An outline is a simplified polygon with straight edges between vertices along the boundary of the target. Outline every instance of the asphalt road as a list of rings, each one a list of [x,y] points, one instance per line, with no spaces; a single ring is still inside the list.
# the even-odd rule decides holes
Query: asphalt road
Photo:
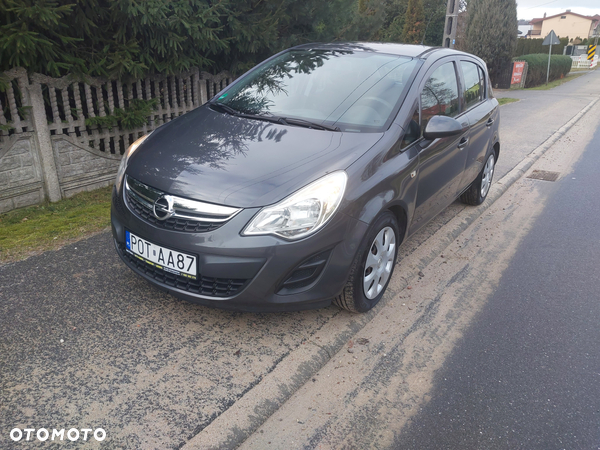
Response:
[[[8,435],[12,428],[104,428],[108,436],[102,448],[177,448],[193,441],[203,430],[262,387],[282,367],[295,367],[281,375],[293,383],[276,387],[278,399],[284,401],[331,357],[337,347],[323,344],[345,341],[381,312],[389,300],[398,296],[407,270],[415,270],[424,259],[414,255],[420,251],[426,255],[428,244],[466,207],[455,203],[401,248],[402,270],[397,270],[390,290],[381,306],[369,315],[355,316],[332,307],[314,311],[280,314],[246,314],[218,311],[183,302],[157,291],[124,267],[113,250],[110,233],[103,233],[64,248],[0,267],[0,448],[15,448]],[[496,174],[497,180],[600,94],[599,70],[550,92],[534,93],[519,103],[503,106],[501,110],[503,148]],[[260,424],[276,407],[262,411],[246,410]],[[321,352],[322,358],[303,359],[298,356],[308,347]],[[55,448],[57,443],[31,441],[26,448]],[[73,443],[64,440],[60,448],[79,448],[83,442]],[[98,442],[89,441],[85,448],[101,447]],[[538,116],[542,112],[553,120],[543,121]],[[302,361],[298,367],[293,366],[295,360]]]
[[[496,92],[497,97],[504,97],[517,98],[520,102],[507,104],[502,107],[501,124],[501,131],[502,147],[510,150],[502,154],[496,175],[502,176],[509,170],[521,161],[522,157],[520,150],[532,149],[538,146],[551,134],[562,126],[565,122],[565,118],[574,116],[592,100],[600,95],[600,88],[599,84],[600,74],[596,69],[593,73],[579,77],[551,90],[509,90]]]
[[[600,340],[600,272],[598,227],[600,223],[600,184],[597,177],[600,164],[600,131],[599,127],[574,171],[555,183],[544,181],[536,182],[549,199],[543,211],[520,244],[496,291],[437,376],[431,400],[413,420],[411,425],[395,442],[392,448],[405,449],[581,449],[600,450]]]
[[[240,445],[241,450],[285,449],[449,449],[596,449],[579,439],[583,428],[594,433],[599,418],[587,414],[598,398],[596,386],[586,387],[598,374],[598,356],[589,351],[597,347],[598,338],[592,325],[597,322],[598,309],[593,296],[580,312],[575,314],[580,292],[592,295],[598,284],[594,260],[597,238],[589,250],[584,244],[596,238],[592,232],[598,214],[592,211],[597,191],[590,193],[592,200],[578,206],[582,216],[564,214],[544,215],[552,194],[571,181],[574,164],[587,147],[597,152],[595,131],[600,128],[600,102],[596,102],[572,128],[544,151],[537,149],[533,165],[522,164],[495,185],[477,218],[469,220],[467,208],[440,230],[441,234],[460,223],[469,223],[422,271],[409,278],[407,288],[401,289],[344,347],[283,405]],[[554,246],[554,239],[570,233],[572,222],[587,221],[575,235],[576,246],[568,253],[576,260],[578,251],[587,252],[579,263],[583,265],[581,276],[562,286],[561,280],[570,270],[564,270],[559,256],[563,246]],[[556,183],[530,178],[537,171],[554,171],[559,177]],[[428,247],[429,240],[403,261],[409,264]],[[519,252],[527,254],[528,270],[514,262]],[[547,223],[552,234],[539,234],[535,220]],[[539,283],[529,289],[524,287],[539,268]],[[502,283],[502,275],[513,270],[519,277]],[[551,447],[552,437],[563,439],[564,447]],[[538,306],[532,298],[536,295],[548,295],[552,301],[543,298]],[[545,286],[544,277],[554,276],[556,285]],[[500,291],[505,295],[490,311],[490,306]],[[501,196],[497,190],[504,182],[511,185]],[[585,343],[588,355],[580,354],[577,345]],[[531,235],[536,237],[535,244],[523,247]],[[582,201],[575,196],[564,201],[571,204]],[[589,317],[584,314],[588,306],[596,312]],[[576,273],[579,265],[566,259]],[[594,180],[583,180],[576,191]],[[582,371],[587,373],[583,380],[576,380]],[[550,259],[541,250],[551,249]],[[198,448],[211,448],[197,441]],[[590,173],[598,166],[592,163]]]

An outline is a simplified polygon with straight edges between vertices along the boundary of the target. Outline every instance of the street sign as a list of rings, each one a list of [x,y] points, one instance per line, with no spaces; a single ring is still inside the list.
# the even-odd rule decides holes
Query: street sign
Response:
[[[587,60],[591,61],[594,57],[596,49],[596,45],[595,44],[591,44],[588,46],[587,53]]]
[[[560,41],[557,36],[553,30],[551,30],[551,32],[547,35],[542,44],[542,45],[546,46],[547,45],[559,45]]]
[[[543,45],[549,45],[548,63],[547,74],[546,85],[548,84],[550,67],[551,59],[552,45],[556,45],[560,44],[560,41],[557,36],[553,30],[552,29],[548,35],[547,35],[542,44]]]

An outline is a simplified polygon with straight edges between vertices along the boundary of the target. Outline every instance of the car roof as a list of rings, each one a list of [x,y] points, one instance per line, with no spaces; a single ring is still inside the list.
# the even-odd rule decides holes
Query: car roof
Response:
[[[335,42],[333,43],[317,43],[305,44],[297,46],[292,49],[309,49],[340,50],[364,51],[425,59],[431,55],[441,56],[461,54],[466,53],[455,50],[441,47],[432,47],[421,45],[400,44],[394,43],[370,42]]]

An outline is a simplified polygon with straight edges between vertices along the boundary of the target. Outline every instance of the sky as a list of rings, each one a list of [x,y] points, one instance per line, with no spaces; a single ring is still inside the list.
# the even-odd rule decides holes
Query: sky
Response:
[[[558,14],[564,12],[568,9],[575,13],[583,15],[589,15],[600,14],[600,0],[517,0],[517,7],[518,19],[525,19],[542,18],[545,12],[549,16]]]

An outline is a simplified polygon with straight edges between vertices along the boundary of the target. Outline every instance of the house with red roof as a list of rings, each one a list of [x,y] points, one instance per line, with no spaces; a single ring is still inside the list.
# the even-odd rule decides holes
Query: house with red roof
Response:
[[[547,17],[540,18],[536,18],[530,21],[532,28],[528,34],[528,38],[545,38],[553,29],[558,37],[567,37],[571,40],[577,38],[584,39],[592,36],[594,30],[600,22],[600,15],[588,16],[577,14],[568,10],[562,13]]]

